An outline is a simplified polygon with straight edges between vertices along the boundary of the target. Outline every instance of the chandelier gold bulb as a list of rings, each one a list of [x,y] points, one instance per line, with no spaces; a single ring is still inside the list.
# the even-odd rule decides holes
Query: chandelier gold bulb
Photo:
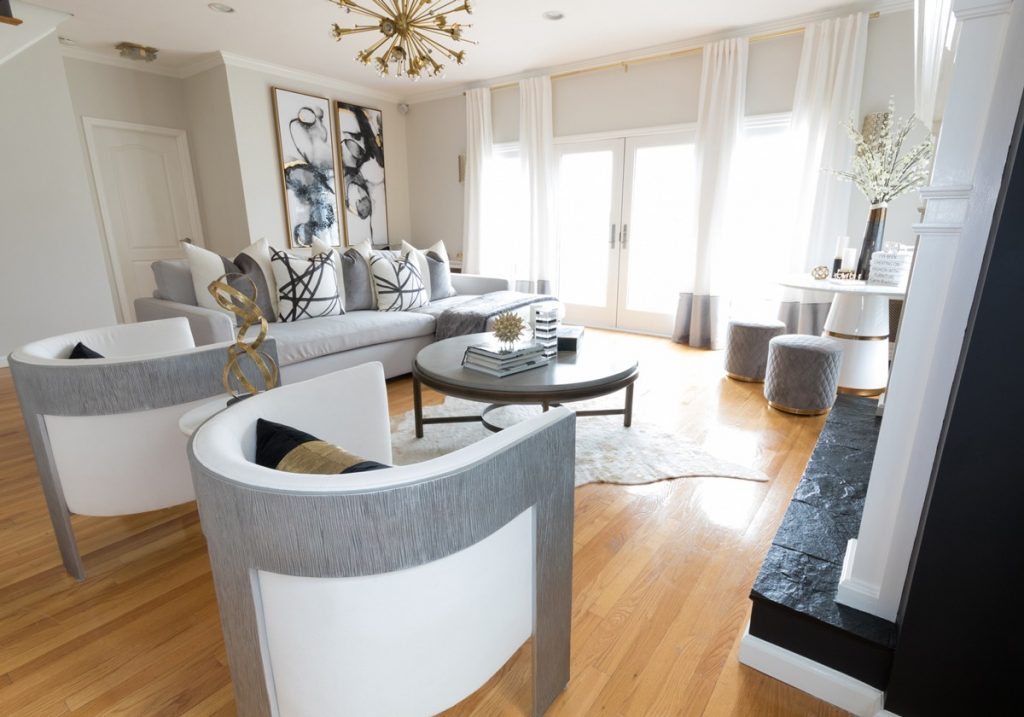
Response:
[[[355,0],[328,0],[348,13],[372,19],[373,24],[357,24],[353,27],[342,27],[336,23],[332,25],[332,36],[339,41],[347,36],[362,33],[377,32],[381,35],[367,48],[357,53],[355,60],[365,65],[372,65],[382,77],[390,76],[405,77],[415,81],[423,77],[440,77],[445,69],[444,59],[463,65],[466,51],[452,49],[448,43],[453,42],[476,43],[463,37],[463,31],[471,26],[451,21],[451,16],[462,12],[473,14],[470,0],[362,0],[371,7],[365,7]]]

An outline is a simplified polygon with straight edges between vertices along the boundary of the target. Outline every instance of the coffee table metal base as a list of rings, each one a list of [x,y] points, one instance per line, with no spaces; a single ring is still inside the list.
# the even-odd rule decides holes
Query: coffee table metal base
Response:
[[[487,420],[487,415],[494,410],[510,405],[539,404],[546,413],[551,407],[562,406],[560,402],[533,398],[524,395],[521,400],[505,402],[493,402],[486,406],[480,415],[437,417],[424,417],[422,399],[422,382],[414,368],[413,375],[413,394],[414,402],[415,434],[417,438],[423,438],[423,425],[430,424],[480,422],[488,431],[499,432],[504,428]],[[607,395],[625,387],[624,407],[620,409],[602,409],[577,411],[576,416],[599,416],[622,415],[624,428],[631,427],[632,420],[634,384],[639,372],[635,372],[626,378],[601,387],[595,392],[588,392],[584,395],[559,396],[559,401],[572,400],[582,400]],[[486,397],[447,385],[436,385],[428,382],[429,386],[446,394],[471,400],[490,399]]]

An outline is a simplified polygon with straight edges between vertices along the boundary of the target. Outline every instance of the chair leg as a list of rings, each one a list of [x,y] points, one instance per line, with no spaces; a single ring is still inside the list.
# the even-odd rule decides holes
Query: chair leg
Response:
[[[35,456],[38,474],[65,569],[72,576],[81,582],[86,576],[84,565],[79,552],[68,509],[61,489],[44,424],[41,416],[26,417],[26,424]]]

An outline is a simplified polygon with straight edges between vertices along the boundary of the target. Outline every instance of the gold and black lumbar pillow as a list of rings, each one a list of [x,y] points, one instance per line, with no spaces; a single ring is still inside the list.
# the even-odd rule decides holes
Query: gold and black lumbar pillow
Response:
[[[366,460],[343,449],[292,427],[260,418],[256,422],[256,463],[261,466],[286,472],[310,474],[344,474],[362,472],[392,467],[375,461]]]
[[[73,348],[68,357],[70,359],[99,359],[106,357],[87,346],[82,342],[78,342]]]

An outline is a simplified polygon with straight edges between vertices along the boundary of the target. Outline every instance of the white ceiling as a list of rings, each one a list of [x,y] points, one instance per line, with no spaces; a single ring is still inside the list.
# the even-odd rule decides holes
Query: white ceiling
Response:
[[[33,0],[34,3],[74,14],[57,31],[75,41],[79,49],[117,57],[111,46],[123,40],[158,47],[161,53],[153,68],[175,73],[219,50],[350,82],[397,97],[409,98],[446,88],[629,51],[850,5],[848,0],[518,0],[473,0],[472,28],[465,34],[480,45],[467,47],[466,65],[449,68],[446,77],[410,83],[406,80],[378,78],[372,70],[353,61],[355,53],[369,44],[367,34],[335,42],[329,34],[330,24],[352,19],[326,0],[223,0],[237,11],[228,15],[211,11],[205,0]],[[542,18],[543,11],[560,9],[566,17],[557,23]]]

